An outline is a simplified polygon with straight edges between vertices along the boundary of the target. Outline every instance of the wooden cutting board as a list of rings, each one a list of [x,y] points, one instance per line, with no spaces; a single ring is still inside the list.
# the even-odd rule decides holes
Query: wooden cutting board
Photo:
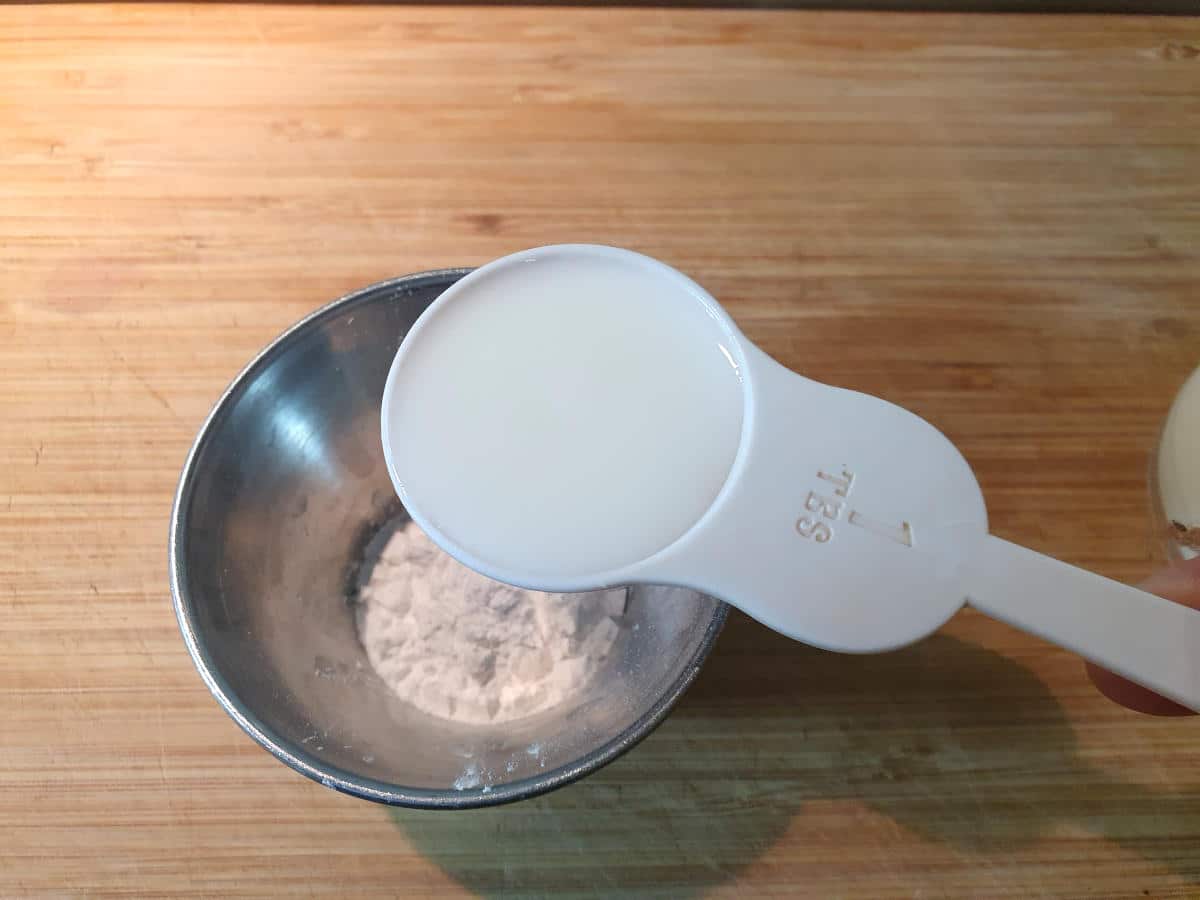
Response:
[[[1154,566],[1145,484],[1148,455],[1173,392],[1200,356],[1200,20],[391,6],[88,5],[0,9],[0,894],[230,896],[245,894],[568,896],[1194,896],[1200,893],[1200,720],[1154,720],[1116,708],[1092,690],[1077,658],[967,612],[934,638],[902,652],[865,659],[814,652],[735,616],[701,679],[668,722],[632,754],[581,784],[515,807],[463,814],[392,812],[310,784],[260,751],[216,706],[190,665],[171,614],[166,577],[167,518],[180,463],[205,413],[240,365],[291,321],[343,292],[398,273],[478,262],[526,246],[566,240],[618,243],[661,257],[704,282],[766,351],[817,379],[882,395],[940,425],[978,471],[997,534],[1121,579],[1138,579]]]

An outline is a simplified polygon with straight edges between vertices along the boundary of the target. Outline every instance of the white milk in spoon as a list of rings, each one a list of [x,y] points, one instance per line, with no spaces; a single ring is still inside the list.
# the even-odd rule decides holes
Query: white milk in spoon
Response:
[[[647,558],[679,538],[706,512],[724,484],[740,442],[744,401],[735,347],[706,294],[682,276],[648,258],[604,248],[575,247],[535,251],[485,267],[453,287],[419,319],[396,360],[383,406],[392,473],[405,503],[417,517],[491,569],[552,577],[573,577],[612,570]]]

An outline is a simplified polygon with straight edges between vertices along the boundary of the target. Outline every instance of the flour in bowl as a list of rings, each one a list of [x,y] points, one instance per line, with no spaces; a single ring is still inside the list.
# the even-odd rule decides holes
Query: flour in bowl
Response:
[[[435,546],[415,524],[409,523],[372,543],[359,585],[358,623],[360,637],[372,666],[394,694],[426,713],[460,723],[500,723],[544,711],[582,691],[613,651],[626,601],[625,589],[564,596],[525,590],[495,582],[465,567]]]

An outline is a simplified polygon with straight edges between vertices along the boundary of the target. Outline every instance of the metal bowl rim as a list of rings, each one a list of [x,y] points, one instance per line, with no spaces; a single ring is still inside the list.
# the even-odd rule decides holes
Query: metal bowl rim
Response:
[[[186,595],[186,569],[183,552],[184,522],[189,512],[197,464],[215,432],[253,377],[302,333],[324,321],[389,291],[418,289],[431,283],[464,277],[471,268],[449,268],[406,275],[372,284],[335,300],[303,317],[275,338],[247,364],[227,386],[203,422],[185,460],[172,506],[169,536],[169,572],[172,601],[181,634],[193,662],[207,688],[227,714],[261,746],[297,772],[339,792],[388,805],[433,809],[465,809],[499,805],[534,797],[570,783],[610,763],[648,736],[664,719],[696,677],[726,622],[729,606],[719,600],[703,638],[687,668],[655,703],[623,732],[569,765],[487,790],[440,790],[399,786],[351,773],[311,756],[300,747],[278,735],[249,710],[218,671],[193,623],[191,598]]]

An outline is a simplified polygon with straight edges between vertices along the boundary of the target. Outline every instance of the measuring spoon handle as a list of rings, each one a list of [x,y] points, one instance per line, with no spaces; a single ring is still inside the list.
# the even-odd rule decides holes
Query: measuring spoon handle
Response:
[[[972,554],[968,579],[968,603],[986,614],[1070,650],[1122,676],[1194,710],[1200,711],[1200,611],[1062,562],[988,534]]]

